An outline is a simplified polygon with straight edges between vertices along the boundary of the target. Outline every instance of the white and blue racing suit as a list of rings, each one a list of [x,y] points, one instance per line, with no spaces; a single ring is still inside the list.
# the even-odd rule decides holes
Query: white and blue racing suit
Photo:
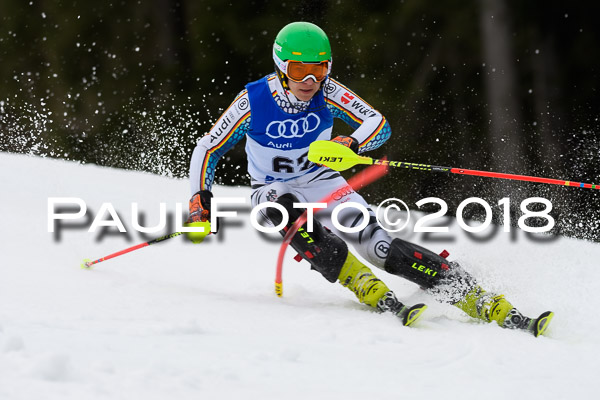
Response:
[[[309,162],[307,156],[309,146],[314,140],[331,140],[334,118],[341,119],[355,130],[352,134],[359,144],[359,153],[378,148],[391,136],[390,125],[382,115],[348,88],[328,77],[321,88],[308,103],[296,99],[292,93],[284,90],[274,73],[246,86],[206,135],[200,139],[193,153],[190,168],[191,193],[211,189],[218,160],[245,136],[248,166],[253,192],[251,197],[253,206],[266,201],[274,201],[284,193],[292,193],[302,202],[319,202],[334,190],[347,185],[343,177],[337,172]],[[353,245],[359,254],[377,267],[383,268],[391,239],[377,223],[373,212],[359,194],[350,189],[337,190],[328,209],[316,213],[315,217],[324,225]],[[330,220],[331,211],[335,206],[348,201],[360,203],[370,210],[370,220],[366,228],[357,233],[349,234],[336,230]],[[344,226],[359,226],[365,218],[360,211],[354,208],[345,208],[337,217]]]

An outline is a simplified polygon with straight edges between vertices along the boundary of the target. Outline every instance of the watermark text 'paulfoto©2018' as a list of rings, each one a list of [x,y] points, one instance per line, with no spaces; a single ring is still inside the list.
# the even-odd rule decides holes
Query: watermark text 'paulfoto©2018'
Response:
[[[520,229],[530,233],[549,232],[555,225],[555,219],[549,214],[552,209],[552,203],[545,198],[533,197],[521,201],[520,208],[522,213],[517,222]],[[475,233],[484,231],[492,222],[492,209],[488,202],[478,197],[470,197],[459,204],[456,211],[456,220],[460,227],[468,232]],[[280,232],[289,222],[289,216],[286,209],[281,204],[274,202],[265,202],[254,207],[250,213],[250,223],[257,230],[264,233]],[[353,202],[346,202],[336,205],[331,211],[331,221],[335,228],[346,233],[359,232],[369,224],[369,210],[361,204]],[[49,197],[48,202],[48,232],[54,232],[57,221],[71,221],[80,220],[86,216],[88,208],[84,200],[77,197]],[[405,202],[396,198],[389,198],[379,204],[375,213],[379,225],[388,232],[399,232],[406,228],[411,217],[409,208]],[[419,208],[426,204],[431,203],[439,205],[440,209],[436,212],[419,217],[413,227],[413,232],[448,232],[448,226],[431,226],[431,222],[446,215],[449,205],[443,200],[436,197],[427,197],[415,203]],[[103,203],[89,226],[88,232],[94,232],[100,227],[115,227],[121,232],[127,231],[121,219],[111,203]],[[167,203],[159,203],[159,222],[153,227],[142,226],[139,217],[139,204],[131,203],[131,223],[135,231],[143,233],[159,233],[166,227]],[[216,218],[238,218],[237,211],[226,211],[218,207],[226,205],[244,204],[248,201],[242,197],[213,197],[211,208],[211,225],[214,230]],[[363,222],[352,227],[343,226],[338,219],[339,212],[346,208],[355,208],[363,214]],[[259,213],[269,207],[274,207],[281,211],[283,219],[278,226],[264,226],[259,223]],[[486,214],[483,222],[475,226],[468,225],[463,218],[464,209],[472,205],[482,207]],[[314,212],[327,207],[327,203],[304,203],[298,202],[293,207],[307,210],[307,230],[312,233]],[[183,208],[181,203],[175,203],[175,229],[180,232],[204,232],[202,227],[186,227],[183,223]],[[511,225],[510,198],[503,198],[497,204],[502,208],[504,231],[509,232]],[[542,218],[548,222],[541,226],[527,226],[527,218]],[[527,207],[536,203],[542,204],[544,208],[540,211],[532,211]]]

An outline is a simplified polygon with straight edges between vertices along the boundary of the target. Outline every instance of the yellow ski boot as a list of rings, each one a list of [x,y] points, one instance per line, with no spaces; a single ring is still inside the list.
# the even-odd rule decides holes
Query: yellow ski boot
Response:
[[[489,322],[496,321],[499,326],[508,329],[514,329],[523,330],[531,333],[536,337],[542,335],[546,330],[555,313],[549,311],[542,313],[538,318],[534,319],[523,316],[503,295],[497,295],[492,293],[488,293],[479,286],[475,286],[465,297],[465,298],[454,305],[470,316],[474,318]]]
[[[415,322],[427,307],[425,304],[417,304],[411,307],[406,306],[398,300],[393,292],[380,280],[374,275],[370,268],[362,263],[349,251],[347,258],[341,269],[338,279],[341,285],[354,292],[359,301],[383,312],[391,312],[401,319],[403,325],[408,326]]]

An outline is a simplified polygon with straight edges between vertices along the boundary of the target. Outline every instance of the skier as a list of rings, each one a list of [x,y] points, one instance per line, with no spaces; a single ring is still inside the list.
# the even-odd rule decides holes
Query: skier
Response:
[[[318,202],[333,189],[346,186],[346,180],[337,172],[307,160],[309,144],[317,140],[332,140],[360,153],[378,148],[391,136],[391,128],[385,117],[344,85],[330,77],[332,62],[330,43],[324,30],[306,21],[287,24],[277,35],[273,47],[275,72],[247,85],[204,137],[198,143],[193,153],[190,168],[191,192],[189,226],[209,226],[212,194],[211,189],[218,160],[245,136],[252,191],[251,200],[253,207],[264,202],[274,202],[284,207],[290,217],[284,233],[305,210],[292,207],[295,202]],[[423,304],[405,306],[385,284],[375,276],[371,269],[356,258],[346,243],[351,243],[356,251],[372,265],[416,283],[439,301],[453,304],[473,318],[489,322],[495,321],[503,328],[527,330],[537,336],[544,332],[554,313],[547,312],[534,319],[523,316],[504,296],[485,291],[461,266],[425,248],[397,238],[393,239],[377,223],[374,213],[359,194],[347,188],[337,193],[328,210],[348,200],[361,204],[371,212],[368,225],[358,233],[343,233],[331,225],[331,214],[324,211],[315,214],[313,232],[307,232],[306,223],[292,239],[291,246],[332,284],[337,281],[355,293],[359,301],[383,312],[393,312],[407,326],[413,323],[427,307]],[[345,208],[337,218],[354,227],[363,223],[363,214],[355,208]],[[343,120],[355,131],[349,136],[331,137],[334,117]],[[282,222],[283,215],[275,206],[263,209],[265,218],[275,226]],[[205,234],[189,234],[191,241],[201,242]]]

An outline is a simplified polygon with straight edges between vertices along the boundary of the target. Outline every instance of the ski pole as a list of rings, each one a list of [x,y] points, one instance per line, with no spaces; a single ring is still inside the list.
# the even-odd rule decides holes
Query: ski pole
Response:
[[[84,259],[82,265],[81,263],[81,268],[91,268],[95,264],[111,259],[116,257],[133,251],[150,245],[164,241],[183,234],[183,232],[175,232],[170,234],[160,237],[154,239],[143,243],[138,244],[120,251],[111,254],[96,260],[92,261],[89,259]]]
[[[407,162],[382,160],[359,155],[355,153],[350,149],[338,143],[327,141],[315,141],[310,146],[308,155],[308,159],[313,162],[324,165],[334,170],[339,171],[345,170],[358,164],[377,165],[432,172],[441,172],[512,180],[516,180],[585,188],[600,189],[600,185],[587,183],[514,174],[474,170],[460,168],[440,166]]]

